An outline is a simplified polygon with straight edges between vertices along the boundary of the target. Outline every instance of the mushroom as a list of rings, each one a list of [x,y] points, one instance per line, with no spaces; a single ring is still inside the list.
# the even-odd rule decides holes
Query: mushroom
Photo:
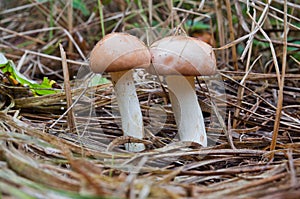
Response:
[[[137,37],[124,33],[112,33],[107,35],[100,40],[93,49],[90,56],[90,68],[95,73],[109,72],[111,76],[121,117],[122,129],[125,136],[130,136],[141,139],[144,137],[144,131],[142,115],[135,87],[131,69],[136,68],[147,68],[150,64],[151,56],[147,47]],[[127,151],[138,152],[144,150],[145,148],[144,144],[140,143],[128,143],[124,145]]]
[[[194,77],[202,75],[212,75],[216,73],[216,62],[214,53],[212,48],[209,44],[191,37],[185,36],[169,36],[153,43],[150,47],[150,52],[152,56],[152,62],[153,66],[148,69],[150,73],[166,76],[166,81],[168,86],[170,98],[175,119],[178,129],[180,140],[185,141],[190,141],[198,143],[205,147],[207,146],[207,139],[204,121],[202,113],[195,90]]]

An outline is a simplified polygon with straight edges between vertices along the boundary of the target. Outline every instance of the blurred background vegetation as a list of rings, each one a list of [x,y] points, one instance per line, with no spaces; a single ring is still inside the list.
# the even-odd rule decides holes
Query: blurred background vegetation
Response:
[[[0,16],[1,24],[1,47],[1,51],[6,52],[8,57],[18,61],[27,49],[50,55],[59,55],[58,43],[62,43],[66,48],[69,58],[75,60],[83,60],[88,57],[90,51],[96,42],[102,38],[102,32],[100,21],[99,10],[103,10],[103,17],[105,33],[116,31],[125,31],[135,28],[153,27],[170,29],[179,28],[191,36],[205,38],[216,48],[224,47],[220,50],[216,50],[219,70],[240,71],[245,71],[254,60],[260,55],[262,56],[252,69],[256,71],[266,73],[274,71],[270,46],[271,40],[279,65],[282,57],[283,30],[284,26],[283,17],[283,1],[277,0],[268,5],[266,1],[226,0],[209,0],[205,1],[183,0],[169,0],[165,1],[147,0],[107,0],[103,1],[87,0],[73,0],[72,7],[70,1],[39,0],[33,1],[2,0]],[[299,30],[300,26],[299,15],[299,1],[289,1],[287,10],[288,18],[288,37],[287,72],[299,72],[299,65],[295,62],[300,59],[299,46]],[[59,62],[47,62],[47,60],[40,60],[44,66],[54,70],[60,70]],[[49,76],[48,72],[30,70],[31,74],[37,76],[41,73]],[[78,53],[71,43],[77,43],[83,54]],[[79,66],[71,66],[75,72]],[[247,52],[251,62],[247,63]],[[261,30],[255,29],[259,23]],[[69,35],[63,30],[68,31]],[[244,36],[251,35],[251,37]]]

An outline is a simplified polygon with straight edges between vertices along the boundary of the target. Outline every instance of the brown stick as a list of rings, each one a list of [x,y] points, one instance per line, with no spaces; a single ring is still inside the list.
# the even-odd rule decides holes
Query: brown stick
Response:
[[[69,74],[68,67],[66,59],[66,54],[61,44],[59,44],[62,61],[62,65],[64,78],[64,87],[66,95],[67,109],[72,105],[72,98],[70,84],[69,78]],[[73,109],[71,108],[68,113],[67,116],[68,125],[70,132],[74,132],[75,128],[76,128],[74,114]]]

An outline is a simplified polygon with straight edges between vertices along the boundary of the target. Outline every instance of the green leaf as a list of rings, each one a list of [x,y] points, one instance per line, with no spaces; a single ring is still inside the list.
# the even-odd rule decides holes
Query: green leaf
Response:
[[[14,64],[11,60],[8,60],[6,64],[2,66],[1,65],[1,70],[3,73],[7,73],[9,76],[11,78],[15,80],[19,83],[24,86],[28,86],[28,85],[36,83],[35,82],[35,81],[27,79],[25,76],[20,73],[19,72],[16,68]]]
[[[110,83],[111,82],[107,79],[98,74],[96,74],[91,80],[89,84],[89,86],[94,86],[104,84]]]
[[[57,93],[57,91],[51,89],[53,84],[56,82],[52,80],[47,79],[49,78],[48,77],[44,77],[43,80],[44,81],[40,84],[32,84],[32,88],[33,88],[36,94],[40,95],[44,95],[53,94]]]
[[[191,20],[189,20],[185,23],[185,27],[190,27],[191,29],[191,31],[203,30],[207,30],[210,29],[210,25],[208,24],[206,24],[200,21],[194,21],[194,22]]]
[[[259,47],[262,48],[266,48],[270,46],[271,45],[267,42],[257,41],[259,40],[254,39],[253,42],[254,45]]]
[[[46,77],[44,77],[43,82],[40,84],[34,81],[29,79],[20,73],[16,68],[14,64],[11,60],[7,60],[5,56],[1,53],[0,54],[0,70],[4,73],[9,76],[9,78],[16,81],[23,86],[27,86],[31,89],[34,94],[39,95],[44,95],[53,94],[59,92],[59,90],[56,90],[52,89],[52,86],[55,82],[56,81],[50,80]]]
[[[80,10],[84,16],[86,16],[90,15],[90,12],[87,8],[86,4],[83,2],[81,1],[83,0],[73,0],[73,8]]]

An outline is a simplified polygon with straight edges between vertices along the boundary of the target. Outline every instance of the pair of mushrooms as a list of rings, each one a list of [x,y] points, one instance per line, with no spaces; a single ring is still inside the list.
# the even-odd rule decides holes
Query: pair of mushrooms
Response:
[[[145,44],[136,37],[125,33],[110,33],[98,42],[92,51],[90,57],[90,64],[91,70],[95,73],[109,72],[111,76],[115,91],[121,117],[123,132],[125,136],[130,136],[141,139],[144,137],[144,132],[143,121],[139,103],[137,96],[132,74],[134,68],[145,68],[148,72],[165,76],[169,91],[170,98],[175,119],[178,129],[180,140],[185,141],[190,141],[198,143],[205,147],[207,146],[207,140],[205,127],[201,109],[195,91],[194,77],[201,75],[212,75],[216,73],[216,60],[211,46],[200,40],[186,36],[169,36],[155,42],[148,48]],[[124,146],[128,151],[137,152],[144,150],[145,146],[141,143],[129,143]],[[153,67],[150,67],[152,62]]]

